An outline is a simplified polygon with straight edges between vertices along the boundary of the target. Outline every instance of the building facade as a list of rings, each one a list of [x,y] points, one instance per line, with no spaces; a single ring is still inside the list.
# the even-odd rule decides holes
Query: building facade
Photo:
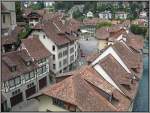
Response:
[[[36,93],[45,87],[50,84],[49,73],[49,54],[48,52],[46,56],[39,58],[41,59],[36,59],[30,56],[27,50],[25,49],[19,49],[19,50],[12,52],[6,53],[2,55],[2,94],[5,98],[5,99],[4,103],[1,104],[3,108],[4,111],[8,111],[8,109],[10,109],[14,106],[22,102],[27,100],[30,96]]]
[[[127,13],[125,12],[116,12],[115,15],[115,19],[127,19]]]
[[[1,4],[2,8],[1,6],[2,12],[1,10],[1,15],[2,19],[1,17],[2,29],[1,27],[2,31],[2,35],[6,33],[6,35],[9,31],[9,29],[13,29],[16,25],[16,17],[15,6],[15,2],[2,2]]]
[[[105,12],[100,12],[99,14],[99,18],[102,19],[112,19],[112,15],[110,11],[103,11]]]
[[[61,32],[58,30],[60,30],[58,26],[55,24],[49,21],[45,22],[47,23],[39,24],[33,28],[31,35],[37,35],[42,44],[48,49],[48,51],[52,53],[52,58],[51,69],[55,74],[60,73],[66,72],[72,69],[74,64],[74,62],[76,62],[78,54],[78,43],[75,37],[68,35],[64,33],[58,33],[55,31]],[[39,27],[40,26],[42,27]]]

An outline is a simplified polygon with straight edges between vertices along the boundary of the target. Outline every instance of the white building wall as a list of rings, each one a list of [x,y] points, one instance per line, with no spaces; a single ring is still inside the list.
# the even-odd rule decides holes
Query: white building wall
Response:
[[[50,65],[51,68],[50,69],[56,74],[60,72],[60,70],[64,70],[63,69],[71,64],[70,61],[70,56],[73,55],[75,55],[75,51],[76,51],[76,53],[78,56],[77,47],[78,49],[77,42],[74,43],[68,46],[63,46],[62,48],[58,48],[56,44],[49,38],[48,38],[44,32],[40,31],[34,31],[30,34],[33,35],[38,35],[40,40],[47,49],[54,55],[55,55],[55,60],[52,60],[52,63]],[[60,52],[64,53],[62,52],[67,49],[68,53],[68,55],[64,56],[61,57],[63,58],[58,58],[59,51]],[[68,62],[67,64],[63,65],[63,59],[64,59],[67,58]],[[71,48],[74,47],[74,51],[75,50],[72,54],[70,54],[70,48]],[[62,62],[62,66],[60,68],[59,64],[60,60]],[[52,50],[52,46],[54,45],[55,47],[55,51]],[[53,69],[53,64],[55,64],[56,68],[57,69]],[[73,62],[76,62],[74,61],[78,58],[77,57],[75,57]],[[45,38],[42,37],[45,35]],[[76,45],[76,49],[75,49],[75,45]]]

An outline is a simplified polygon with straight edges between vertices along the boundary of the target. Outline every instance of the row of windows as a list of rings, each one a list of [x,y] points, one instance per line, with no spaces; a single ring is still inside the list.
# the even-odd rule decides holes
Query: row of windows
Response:
[[[18,85],[21,84],[21,77],[20,76],[18,77],[14,78],[16,79],[9,80],[9,86],[10,88]],[[31,79],[35,77],[35,74],[33,70],[32,72],[28,73],[27,73],[24,75],[25,79],[25,81],[29,81],[27,80]],[[41,75],[39,74],[41,74],[45,72],[46,72],[46,65],[43,66],[39,68],[38,67],[37,74]]]
[[[17,77],[17,78],[10,80],[9,81],[9,87],[14,87],[15,85],[19,85],[21,82],[21,77]]]
[[[64,59],[63,60],[63,65],[67,64],[67,58],[66,58]],[[74,56],[73,54],[70,58],[70,62],[74,61]],[[62,61],[59,61],[59,68],[63,67],[62,66]],[[53,65],[53,69],[56,69],[56,65],[54,63]],[[75,51],[75,57],[77,55]]]
[[[37,74],[39,75],[45,72],[46,72],[46,65],[43,66],[39,68],[38,67]]]
[[[20,89],[15,90],[13,93],[12,91],[12,96],[14,96],[20,93]]]

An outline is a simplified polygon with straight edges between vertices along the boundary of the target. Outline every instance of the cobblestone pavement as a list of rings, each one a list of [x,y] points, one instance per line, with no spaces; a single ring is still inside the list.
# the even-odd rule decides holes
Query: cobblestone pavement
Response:
[[[38,105],[39,105],[37,100],[33,99],[30,99],[32,100],[24,101],[18,104],[12,108],[12,111],[38,111]]]

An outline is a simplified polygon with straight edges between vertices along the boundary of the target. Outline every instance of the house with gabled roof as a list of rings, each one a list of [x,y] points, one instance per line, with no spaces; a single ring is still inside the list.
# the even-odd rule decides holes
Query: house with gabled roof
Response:
[[[18,104],[22,102],[27,100],[27,98],[28,98],[39,91],[45,87],[50,84],[50,75],[51,77],[50,71],[51,53],[45,48],[39,40],[38,38],[32,38],[23,39],[22,42],[21,46],[15,51],[2,54],[2,94],[5,95],[5,99],[3,104],[2,102],[3,109],[6,111],[9,107],[10,109],[12,108]],[[41,50],[37,52],[37,48]]]
[[[62,22],[60,21],[62,20],[53,20],[55,21],[49,20],[44,20],[40,23],[39,23],[33,27],[31,34],[32,35],[36,35],[48,51],[52,53],[52,58],[51,69],[54,74],[66,72],[72,69],[74,64],[74,62],[76,62],[78,54],[78,46],[77,37],[71,34],[69,34],[65,33],[66,28]]]

